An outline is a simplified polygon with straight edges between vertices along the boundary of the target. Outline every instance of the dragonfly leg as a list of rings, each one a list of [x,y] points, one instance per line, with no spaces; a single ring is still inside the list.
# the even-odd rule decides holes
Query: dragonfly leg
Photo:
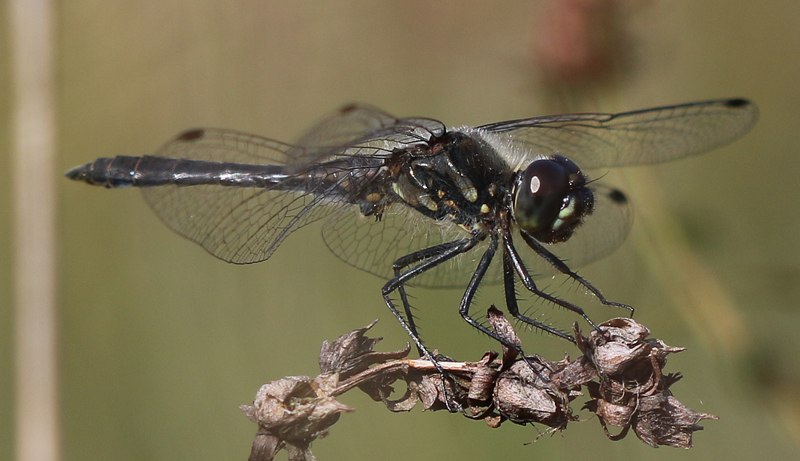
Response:
[[[520,345],[501,336],[476,320],[469,315],[469,310],[476,292],[490,265],[498,247],[498,235],[493,233],[489,246],[483,255],[469,283],[461,302],[459,311],[463,319],[475,328],[507,347],[516,351],[521,358],[528,364],[535,373],[539,375],[540,366],[531,361],[525,354]],[[504,278],[508,309],[516,318],[520,318],[516,302],[516,293],[514,287],[514,269],[504,264]],[[533,325],[569,340],[575,341],[568,335],[529,318]]]
[[[395,279],[401,277],[405,268],[421,261],[433,259],[462,244],[469,239],[448,242],[423,249],[398,258],[393,264]],[[419,338],[419,334],[415,323],[414,318],[405,288],[405,283],[400,283],[397,288],[405,314],[405,320],[413,338]],[[420,355],[424,356],[422,349],[417,345]]]
[[[523,230],[519,230],[525,241],[538,255],[544,259],[561,273],[566,275],[586,288],[603,304],[608,306],[622,308],[629,311],[631,318],[634,313],[634,308],[625,304],[608,301],[599,289],[594,286],[569,268],[564,262],[544,247],[544,246]],[[586,317],[581,310],[580,314]]]
[[[516,276],[516,271],[512,257],[508,251],[503,251],[504,286],[505,290],[506,302],[510,314],[515,318],[523,322],[546,332],[570,341],[575,343],[575,339],[570,335],[560,330],[524,315],[520,313],[518,305],[517,295],[515,282]]]
[[[513,267],[514,270],[527,290],[539,297],[573,312],[583,317],[592,328],[597,329],[596,325],[588,316],[583,309],[576,305],[567,301],[560,299],[541,290],[536,286],[533,280],[515,248],[514,247],[510,232],[505,232],[504,237],[505,252],[509,260],[507,264]],[[541,323],[533,320],[517,312],[516,318],[537,327],[536,323]],[[575,338],[562,332],[556,335],[575,342]]]
[[[461,410],[460,405],[450,399],[447,389],[448,385],[446,373],[439,363],[425,346],[416,330],[416,327],[411,320],[407,320],[390,299],[390,294],[397,289],[400,293],[406,315],[412,319],[410,307],[402,289],[405,283],[417,276],[460,254],[470,250],[481,240],[477,236],[470,239],[462,239],[421,250],[398,259],[393,265],[397,275],[399,270],[416,262],[421,263],[404,272],[400,273],[386,283],[382,289],[382,295],[387,306],[414,342],[421,355],[435,366],[442,379],[442,388],[445,395],[445,401],[449,411],[454,412]]]

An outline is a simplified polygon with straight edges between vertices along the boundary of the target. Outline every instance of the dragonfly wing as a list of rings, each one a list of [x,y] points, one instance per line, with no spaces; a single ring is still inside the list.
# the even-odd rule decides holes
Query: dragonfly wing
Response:
[[[333,212],[345,204],[326,202],[323,198],[312,195],[252,188],[226,188],[208,185],[181,188],[173,186],[143,189],[143,194],[148,204],[164,223],[177,233],[197,243],[213,255],[225,261],[238,264],[254,263],[268,259],[285,237],[292,232]]]
[[[411,118],[399,119],[379,109],[364,105],[348,105],[323,120],[312,128],[297,141],[296,148],[288,152],[288,165],[299,169],[345,155],[364,155],[373,156],[383,154],[387,155],[395,148],[410,144],[426,141],[433,136],[443,133],[445,128],[443,124],[436,120],[424,118]]]
[[[285,237],[295,230],[333,212],[344,204],[327,198],[330,191],[322,190],[300,192],[282,189],[280,183],[270,188],[248,188],[202,185],[179,187],[175,185],[145,188],[141,189],[146,201],[160,219],[177,233],[199,244],[216,257],[229,262],[241,264],[257,262],[268,259]],[[230,130],[204,129],[189,131],[164,145],[155,155],[165,157],[264,165],[285,163],[287,152],[295,147],[270,139]]]
[[[569,158],[582,168],[618,167],[660,163],[698,154],[733,141],[746,133],[757,120],[757,107],[744,99],[727,99],[685,104],[616,114],[572,114],[541,117],[495,123],[478,127],[493,133],[504,135],[516,147],[530,153],[531,160],[537,155],[551,155],[557,153]]]
[[[430,119],[397,119],[380,110],[364,106],[348,106],[324,120],[304,135],[295,145],[232,130],[204,129],[187,131],[163,146],[155,156],[233,163],[284,166],[286,181],[264,189],[207,185],[186,187],[168,186],[143,189],[145,199],[158,216],[173,230],[204,247],[209,252],[223,260],[240,264],[257,262],[268,259],[284,238],[296,229],[330,214],[347,204],[346,188],[335,186],[346,178],[349,190],[358,190],[358,183],[368,176],[359,173],[359,169],[376,167],[379,163],[363,160],[387,154],[396,147],[429,139],[433,134],[445,130],[440,122]],[[319,164],[335,159],[343,159],[338,168],[329,165],[324,170],[332,179],[319,186],[302,188],[284,185],[301,183],[306,174]],[[361,157],[358,162],[348,162],[352,157]]]
[[[354,207],[343,208],[324,223],[323,238],[329,249],[341,259],[351,265],[386,279],[394,277],[392,262],[400,257],[431,246],[470,236],[467,232],[456,226],[449,226],[442,223],[427,225],[408,208],[398,204],[389,207],[381,220],[364,216]],[[630,231],[632,223],[632,216],[630,204],[624,194],[618,190],[594,183],[595,211],[589,215],[568,241],[545,246],[574,269],[610,255],[623,243]],[[475,248],[412,279],[408,285],[432,288],[462,288],[466,286],[488,244],[484,241]],[[520,248],[520,253],[533,278],[541,278],[555,275],[559,272],[531,249]],[[490,266],[483,280],[484,284],[497,284],[503,280],[502,265],[497,260]]]
[[[331,251],[348,264],[386,279],[394,277],[392,263],[402,256],[442,243],[471,236],[467,232],[456,226],[445,223],[430,223],[417,216],[415,211],[403,205],[395,203],[388,206],[379,221],[374,216],[364,217],[356,207],[345,208],[329,218],[323,226],[323,239]],[[407,285],[432,288],[465,287],[487,245],[483,243],[470,251],[448,261],[412,279]],[[500,280],[498,273],[495,280],[486,280],[487,283],[494,283]]]

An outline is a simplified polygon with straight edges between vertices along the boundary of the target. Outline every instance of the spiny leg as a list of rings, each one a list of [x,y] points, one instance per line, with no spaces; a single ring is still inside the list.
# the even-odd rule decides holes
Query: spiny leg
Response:
[[[411,329],[413,324],[408,323],[388,296],[395,290],[399,290],[407,281],[420,274],[439,265],[452,258],[473,248],[481,239],[475,235],[471,239],[462,239],[428,248],[411,254],[398,259],[394,265],[396,271],[415,262],[422,261],[421,263],[389,280],[382,289],[383,298],[390,310],[413,340],[421,355],[432,363],[440,374],[442,381],[442,388],[445,395],[445,402],[450,412],[462,411],[460,405],[451,401],[447,388],[447,376],[445,371],[424,345],[415,328]],[[403,308],[410,317],[410,307],[407,303]]]
[[[483,254],[472,276],[460,303],[459,312],[463,319],[473,327],[504,345],[519,352],[520,356],[524,357],[524,353],[519,345],[511,342],[496,333],[479,322],[469,315],[469,311],[473,300],[478,288],[486,273],[498,248],[498,235],[492,234],[489,246]]]
[[[597,327],[588,316],[583,309],[576,305],[567,301],[558,298],[538,289],[515,248],[509,231],[504,231],[504,239],[505,249],[511,264],[526,289],[535,295],[582,316],[592,328],[597,329]],[[516,317],[515,317],[524,322],[528,323],[525,316]],[[575,339],[569,336],[570,341],[575,342]]]
[[[524,352],[519,344],[512,342],[496,333],[477,321],[469,315],[469,310],[478,288],[487,271],[498,248],[498,235],[493,232],[489,246],[483,255],[469,283],[461,302],[459,311],[463,319],[475,328],[507,347],[516,351],[520,357],[530,366],[531,370],[540,376],[540,366],[529,359]],[[510,311],[519,313],[516,304],[516,294],[514,288],[514,274],[513,267],[504,264],[504,278],[507,300],[512,298],[513,302],[507,303]],[[564,333],[553,329],[530,318],[534,325],[558,335],[574,342],[572,338]],[[510,289],[511,298],[508,298]]]
[[[523,322],[546,332],[570,341],[574,343],[575,339],[570,335],[562,331],[552,327],[520,313],[518,303],[515,283],[516,273],[512,258],[508,251],[504,250],[503,255],[504,286],[505,290],[506,302],[509,312],[513,317]]]
[[[402,270],[412,264],[428,259],[434,258],[447,251],[469,241],[469,239],[462,239],[451,242],[448,242],[423,249],[398,258],[393,264],[395,279],[399,278],[402,274]],[[421,356],[426,356],[416,340],[419,336],[404,284],[400,284],[397,288],[406,316],[405,320],[408,327],[407,332],[410,328],[412,338],[415,338],[415,343]]]
[[[569,268],[564,262],[548,250],[539,242],[535,240],[532,236],[523,230],[519,230],[521,235],[525,241],[538,255],[544,259],[561,273],[566,275],[580,284],[590,291],[602,304],[609,306],[622,308],[628,310],[632,318],[634,312],[634,308],[625,304],[608,301],[601,292],[601,291]]]

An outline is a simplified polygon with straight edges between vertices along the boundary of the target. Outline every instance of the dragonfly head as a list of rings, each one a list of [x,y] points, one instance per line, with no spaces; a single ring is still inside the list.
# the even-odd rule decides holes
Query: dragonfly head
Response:
[[[587,179],[575,163],[563,156],[557,155],[550,158],[536,160],[519,174],[515,184],[512,207],[514,220],[525,231],[541,242],[552,243],[566,241],[587,215],[593,211],[594,197],[591,191],[586,187]]]

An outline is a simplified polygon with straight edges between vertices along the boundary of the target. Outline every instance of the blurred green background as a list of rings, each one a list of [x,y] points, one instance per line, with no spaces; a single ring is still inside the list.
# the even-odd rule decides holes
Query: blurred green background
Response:
[[[445,413],[392,414],[356,391],[340,399],[354,408],[312,449],[319,459],[564,459],[590,455],[591,459],[796,459],[800,454],[800,207],[798,136],[800,125],[800,4],[796,1],[446,1],[366,1],[308,2],[175,0],[113,2],[80,0],[57,3],[59,172],[102,156],[146,154],[183,129],[200,126],[233,128],[289,141],[331,110],[351,101],[367,102],[395,114],[435,117],[450,125],[472,125],[565,111],[621,111],[719,97],[746,96],[760,105],[761,117],[755,129],[739,142],[703,156],[661,166],[614,172],[605,179],[630,192],[637,210],[632,237],[616,254],[581,271],[612,299],[638,307],[636,318],[669,344],[689,349],[671,359],[666,371],[681,371],[686,377],[673,388],[677,398],[694,410],[720,415],[719,421],[705,421],[692,450],[652,449],[631,435],[621,442],[607,441],[596,419],[572,424],[566,431],[524,446],[538,435],[536,429],[508,424],[498,429]],[[286,375],[316,375],[319,344],[380,317],[373,333],[387,338],[378,348],[401,348],[408,339],[380,301],[381,280],[343,264],[327,250],[313,224],[291,236],[268,262],[249,266],[226,265],[164,227],[134,190],[107,191],[57,178],[32,178],[31,182],[56,181],[59,188],[60,287],[59,307],[61,420],[64,460],[246,459],[256,428],[236,407],[250,403],[261,384]],[[0,186],[0,295],[0,448],[0,459],[11,459],[12,421],[10,185],[4,180]],[[462,292],[414,290],[427,341],[460,359],[476,359],[493,344],[460,321],[456,306]],[[566,33],[586,6],[602,51],[591,54],[597,61],[577,71],[564,64],[559,33]],[[0,36],[0,172],[9,170],[9,38]],[[526,349],[557,361],[572,346],[554,338],[524,333]],[[541,305],[539,310],[563,325],[574,319]],[[477,309],[503,300],[485,289]],[[595,320],[621,314],[593,309]],[[5,31],[6,13],[0,9],[0,27]]]

